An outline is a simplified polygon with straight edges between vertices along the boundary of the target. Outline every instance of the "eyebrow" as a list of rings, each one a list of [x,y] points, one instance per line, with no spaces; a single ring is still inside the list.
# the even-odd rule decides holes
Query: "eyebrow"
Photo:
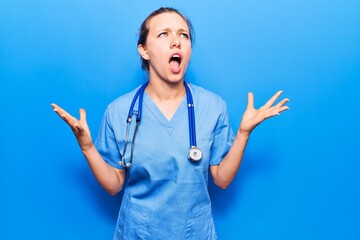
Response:
[[[165,32],[171,31],[171,28],[162,28],[154,32],[157,33],[164,31],[167,31]],[[189,33],[189,30],[182,28],[179,29],[175,32],[185,32]]]

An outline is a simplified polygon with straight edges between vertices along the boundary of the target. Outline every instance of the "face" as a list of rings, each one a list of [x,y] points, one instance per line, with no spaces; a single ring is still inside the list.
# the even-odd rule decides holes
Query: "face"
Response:
[[[139,45],[138,48],[139,52],[144,59],[148,60],[149,66],[150,80],[160,80],[170,82],[178,82],[182,80],[186,71],[192,53],[189,27],[184,19],[179,15],[175,13],[163,13],[153,17],[149,20],[147,26],[149,30],[148,36],[146,40],[146,45]]]

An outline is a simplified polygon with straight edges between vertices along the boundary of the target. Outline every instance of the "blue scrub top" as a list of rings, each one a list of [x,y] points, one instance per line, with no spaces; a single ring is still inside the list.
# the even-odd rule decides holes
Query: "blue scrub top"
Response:
[[[166,118],[148,95],[144,93],[142,117],[135,140],[132,166],[127,170],[124,194],[114,235],[114,239],[211,239],[217,239],[212,215],[210,199],[207,188],[208,182],[209,166],[219,164],[228,151],[234,139],[234,135],[230,125],[225,102],[217,95],[200,87],[191,84],[190,89],[193,95],[196,127],[197,146],[203,151],[203,158],[198,162],[190,162],[187,157],[190,145],[189,140],[189,132],[187,102],[185,97],[170,121]],[[124,169],[119,163],[123,149],[126,131],[126,120],[131,102],[138,88],[131,92],[118,98],[107,107],[96,142],[97,149],[105,161],[114,168]],[[133,123],[130,129],[129,140],[125,156],[127,163],[130,158],[132,136],[134,131],[135,119],[133,119]]]

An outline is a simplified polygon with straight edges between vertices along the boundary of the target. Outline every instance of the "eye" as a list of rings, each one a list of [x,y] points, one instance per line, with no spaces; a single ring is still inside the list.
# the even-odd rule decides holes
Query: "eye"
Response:
[[[157,36],[160,37],[165,37],[169,34],[166,32],[162,32]]]
[[[181,33],[180,36],[182,38],[190,39],[189,38],[189,34],[185,33]]]

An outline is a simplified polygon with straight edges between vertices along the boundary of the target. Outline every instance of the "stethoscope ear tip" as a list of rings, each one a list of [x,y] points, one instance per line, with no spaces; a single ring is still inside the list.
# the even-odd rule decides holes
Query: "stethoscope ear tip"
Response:
[[[123,157],[122,160],[119,161],[119,163],[122,167],[127,168],[128,168],[132,165],[131,164],[130,162],[126,163],[125,164],[125,160]]]

